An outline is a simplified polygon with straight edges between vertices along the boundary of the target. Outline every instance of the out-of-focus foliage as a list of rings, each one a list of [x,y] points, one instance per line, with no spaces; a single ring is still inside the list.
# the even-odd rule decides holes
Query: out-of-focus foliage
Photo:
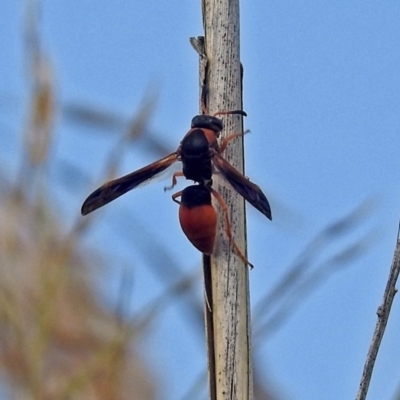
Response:
[[[93,286],[90,281],[96,269],[95,263],[80,253],[77,246],[82,229],[74,229],[68,235],[61,221],[56,219],[54,210],[48,199],[46,170],[56,114],[55,82],[50,60],[42,48],[38,35],[35,3],[29,3],[26,36],[26,51],[31,92],[28,108],[27,124],[24,128],[24,154],[17,186],[3,178],[0,202],[0,366],[6,388],[14,399],[153,399],[155,393],[151,377],[142,359],[135,351],[134,326],[123,321],[116,315],[100,306],[93,292]]]
[[[153,399],[153,390],[150,378],[142,360],[132,352],[133,329],[99,306],[91,290],[88,273],[89,261],[79,255],[76,244],[77,237],[64,235],[58,221],[51,216],[50,207],[43,199],[30,203],[25,197],[21,187],[1,199],[0,218],[1,223],[0,238],[0,263],[1,269],[0,300],[0,367],[8,378],[7,382],[15,398],[53,399],[58,398],[85,399]]]

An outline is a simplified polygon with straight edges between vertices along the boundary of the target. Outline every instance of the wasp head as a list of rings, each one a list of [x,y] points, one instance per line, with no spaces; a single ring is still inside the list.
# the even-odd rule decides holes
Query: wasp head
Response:
[[[192,120],[191,124],[191,128],[209,129],[215,132],[215,133],[218,138],[220,132],[223,130],[223,124],[222,120],[214,116],[208,115],[196,115]]]

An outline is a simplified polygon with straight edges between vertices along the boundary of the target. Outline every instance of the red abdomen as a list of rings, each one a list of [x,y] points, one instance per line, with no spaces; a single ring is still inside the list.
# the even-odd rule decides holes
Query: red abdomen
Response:
[[[216,212],[212,205],[207,204],[205,205],[199,205],[191,208],[181,205],[179,212],[179,218],[182,230],[193,245],[201,252],[208,255],[212,254],[214,246],[216,234],[217,218]]]

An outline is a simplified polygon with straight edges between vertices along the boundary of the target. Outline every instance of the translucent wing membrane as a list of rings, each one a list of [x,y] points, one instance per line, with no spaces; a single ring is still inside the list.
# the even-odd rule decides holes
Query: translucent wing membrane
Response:
[[[90,194],[83,204],[81,210],[82,215],[86,215],[95,210],[105,205],[133,189],[150,181],[153,178],[155,178],[161,174],[177,160],[177,153],[175,152],[151,164],[129,174],[120,178],[108,182]]]
[[[216,169],[232,186],[236,191],[246,199],[249,203],[263,214],[269,219],[272,220],[271,208],[267,199],[259,187],[244,176],[235,168],[230,164],[219,154],[215,153],[213,157],[213,162]]]

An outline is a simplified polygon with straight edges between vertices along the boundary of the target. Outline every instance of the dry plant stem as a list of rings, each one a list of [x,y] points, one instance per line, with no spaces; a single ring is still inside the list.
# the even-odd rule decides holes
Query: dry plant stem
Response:
[[[233,247],[226,235],[222,218],[220,218],[219,227],[214,254],[210,257],[210,266],[205,263],[204,267],[209,269],[209,274],[205,274],[206,283],[206,290],[211,307],[205,323],[213,325],[207,327],[209,354],[210,399],[234,399],[249,400],[253,397],[250,345],[250,323],[249,300],[248,269],[234,251]],[[239,33],[239,0],[203,0],[203,19],[205,34],[205,54],[207,61],[204,83],[208,86],[208,108],[211,114],[217,111],[242,109],[241,76]],[[246,253],[246,238],[244,200],[218,176],[213,176],[214,188],[220,193],[227,204],[234,237],[240,248]],[[243,146],[242,137],[230,143],[223,156],[240,171],[243,171]],[[224,120],[223,136],[244,131],[241,117],[229,115]]]
[[[376,324],[375,329],[369,350],[367,356],[356,400],[362,400],[366,399],[371,378],[375,362],[390,314],[391,307],[393,303],[394,297],[397,292],[396,285],[400,270],[400,227],[399,227],[395,252],[391,267],[388,281],[385,290],[382,303],[377,310],[378,320]]]

